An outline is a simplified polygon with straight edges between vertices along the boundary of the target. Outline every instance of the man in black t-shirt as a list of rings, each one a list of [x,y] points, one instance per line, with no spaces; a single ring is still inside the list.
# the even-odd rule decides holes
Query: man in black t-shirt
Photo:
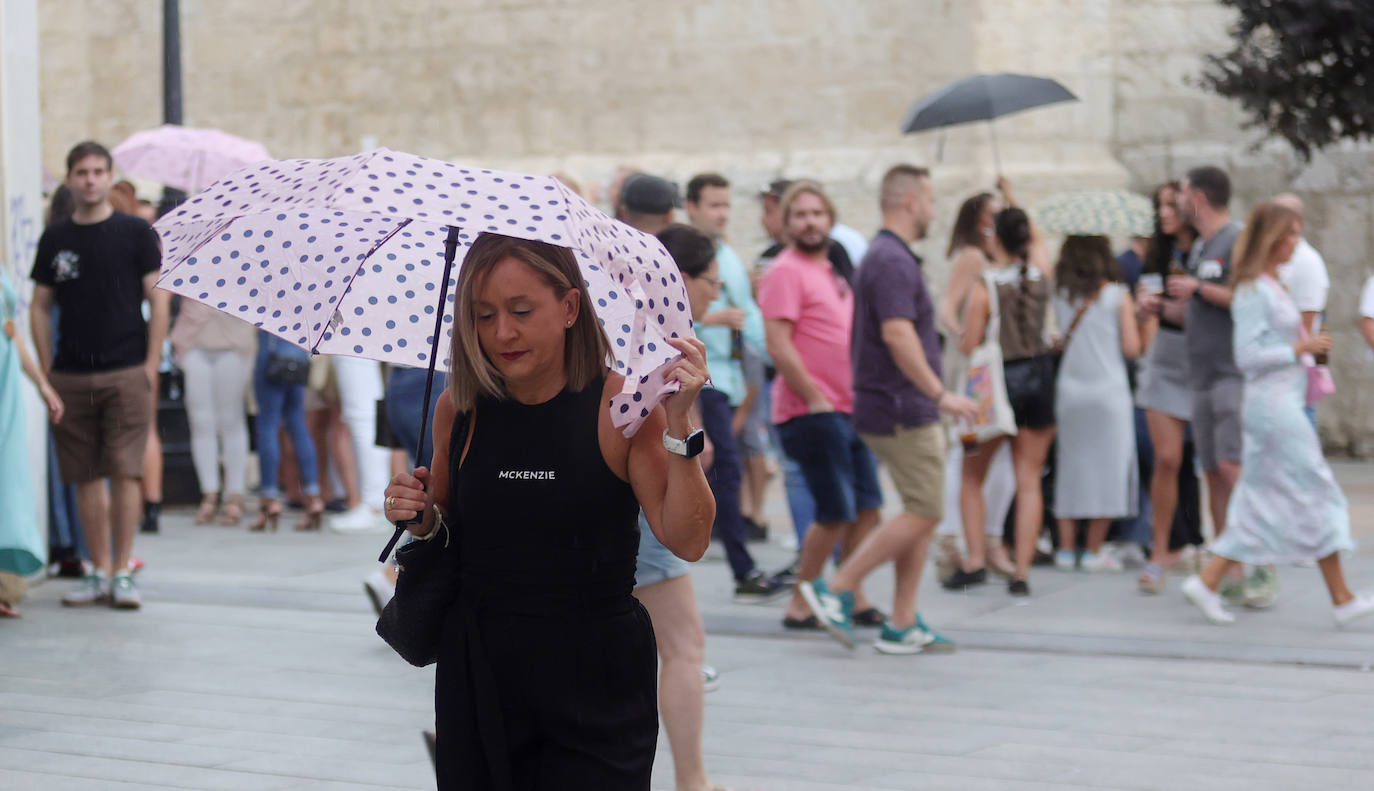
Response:
[[[108,602],[119,608],[136,609],[142,604],[128,567],[142,499],[140,484],[144,451],[151,425],[158,362],[169,319],[167,299],[153,297],[160,261],[159,239],[147,221],[114,211],[108,199],[113,180],[110,152],[96,142],[82,142],[69,152],[67,182],[76,206],[70,219],[50,226],[40,239],[31,276],[36,283],[31,312],[31,329],[43,368],[68,409],[53,431],[62,478],[77,487],[78,509],[94,568],[79,587],[62,598],[65,605],[80,606]],[[57,349],[53,353],[51,313],[54,303],[60,308]],[[146,298],[152,304],[151,322],[144,322],[141,305]]]

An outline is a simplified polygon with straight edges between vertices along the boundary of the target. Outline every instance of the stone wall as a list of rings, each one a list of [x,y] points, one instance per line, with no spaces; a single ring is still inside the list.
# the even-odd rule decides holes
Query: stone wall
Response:
[[[886,167],[901,160],[934,167],[942,215],[922,248],[937,286],[944,282],[943,243],[960,199],[993,183],[995,172],[986,124],[902,137],[896,127],[916,97],[972,72],[1019,71],[1056,76],[1084,101],[1020,114],[996,123],[1002,163],[1026,204],[1054,191],[1088,186],[1148,188],[1192,164],[1215,161],[1233,171],[1238,212],[1281,189],[1297,189],[1310,203],[1310,238],[1329,258],[1334,284],[1329,321],[1338,332],[1338,396],[1320,411],[1323,433],[1332,444],[1357,451],[1374,450],[1374,404],[1359,394],[1369,374],[1353,325],[1355,300],[1373,244],[1369,150],[1340,150],[1300,167],[1282,145],[1248,151],[1257,134],[1243,130],[1240,109],[1187,83],[1201,68],[1201,53],[1225,49],[1230,14],[1213,0],[703,0],[674,4],[611,0],[240,0],[182,0],[186,124],[213,126],[263,141],[276,156],[334,156],[357,151],[365,140],[430,156],[534,172],[566,171],[594,193],[625,163],[685,182],[695,171],[720,170],[737,185],[732,237],[746,258],[762,246],[754,189],[777,176],[813,176],[828,183],[845,222],[868,233],[876,224],[875,185]],[[114,143],[161,120],[160,4],[137,0],[41,0],[44,165],[59,174],[67,147],[86,136]]]
[[[1365,456],[1374,452],[1374,394],[1369,352],[1358,330],[1358,299],[1365,280],[1374,272],[1374,146],[1347,144],[1316,155],[1310,163],[1299,162],[1288,145],[1264,140],[1260,131],[1244,128],[1245,119],[1237,104],[1198,90],[1194,81],[1203,65],[1200,53],[1226,51],[1231,13],[1210,0],[1113,0],[1112,39],[1117,42],[1113,71],[1116,76],[1114,151],[1131,175],[1132,186],[1144,191],[1199,164],[1216,164],[1230,171],[1236,191],[1231,211],[1241,219],[1256,203],[1285,190],[1300,194],[1307,207],[1307,238],[1325,256],[1332,284],[1326,320],[1337,341],[1331,360],[1339,391],[1318,409],[1321,433],[1328,447]]]
[[[276,156],[333,156],[357,151],[364,139],[426,155],[536,172],[566,171],[587,186],[604,185],[623,163],[683,181],[701,170],[720,170],[740,187],[732,233],[744,253],[762,248],[755,188],[779,176],[813,176],[828,183],[844,221],[868,233],[877,223],[875,187],[884,169],[900,160],[933,166],[948,216],[933,230],[943,238],[959,199],[995,181],[986,127],[978,126],[903,137],[897,127],[914,99],[953,79],[979,70],[1029,68],[1059,76],[1086,100],[1000,122],[1003,162],[1027,198],[1079,183],[1125,184],[1126,175],[1109,150],[1111,76],[1102,0],[1061,0],[1057,9],[1076,22],[1055,41],[1016,42],[1025,25],[1043,17],[1042,3],[939,0],[711,0],[671,5],[630,0],[417,2],[296,0],[181,1],[186,124],[212,126],[263,141]],[[155,3],[96,0],[46,0],[43,5],[44,164],[57,174],[69,144],[88,135],[111,143],[160,121],[160,13]],[[929,244],[927,254],[942,259],[943,244]]]

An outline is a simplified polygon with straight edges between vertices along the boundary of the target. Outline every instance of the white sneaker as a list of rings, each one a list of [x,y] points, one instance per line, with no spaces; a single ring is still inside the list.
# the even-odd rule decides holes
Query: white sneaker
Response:
[[[117,573],[112,580],[110,593],[112,606],[117,609],[139,609],[141,605],[141,596],[134,583],[132,575],[128,573]]]
[[[384,517],[381,511],[365,504],[360,504],[348,510],[329,518],[328,525],[331,531],[343,533],[356,533],[385,531],[391,527]]]
[[[1224,625],[1234,623],[1235,616],[1225,609],[1222,597],[1217,593],[1207,588],[1198,575],[1193,574],[1182,584],[1182,591],[1186,598],[1196,606],[1208,620],[1215,624]]]
[[[1080,569],[1086,572],[1121,572],[1124,568],[1120,560],[1104,548],[1103,550],[1096,553],[1085,550],[1080,560]]]
[[[1367,593],[1357,594],[1355,598],[1345,604],[1332,607],[1333,615],[1338,626],[1343,626],[1361,617],[1374,613],[1374,595]]]
[[[719,689],[721,684],[720,674],[713,666],[702,664],[701,671],[703,679],[703,692],[708,693],[713,692]]]
[[[387,578],[382,570],[377,568],[363,580],[364,588],[379,618],[386,606],[395,595],[395,587]]]
[[[1060,549],[1054,553],[1053,561],[1057,570],[1071,572],[1077,569],[1077,558],[1074,551],[1066,549]]]
[[[83,577],[80,585],[64,595],[61,600],[64,606],[79,607],[105,603],[109,601],[110,593],[110,584],[109,579],[99,572],[92,572]]]

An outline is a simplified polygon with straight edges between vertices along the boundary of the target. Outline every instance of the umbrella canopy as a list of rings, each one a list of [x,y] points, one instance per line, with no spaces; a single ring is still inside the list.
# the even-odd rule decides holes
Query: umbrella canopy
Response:
[[[1150,236],[1154,231],[1154,209],[1150,199],[1140,194],[1122,190],[1097,190],[1058,193],[1037,204],[1033,210],[1039,224],[1046,231],[1066,235],[1113,235]]]
[[[445,237],[454,238],[458,262],[479,233],[490,232],[566,246],[573,250],[616,359],[607,362],[627,377],[624,391],[613,399],[614,424],[628,435],[636,430],[654,404],[677,387],[664,381],[662,370],[679,355],[664,339],[692,334],[687,297],[675,264],[658,240],[605,216],[554,178],[472,168],[380,148],[367,153],[334,159],[270,161],[246,168],[218,182],[155,223],[165,249],[159,286],[246,320],[315,353],[355,356],[415,367],[447,365],[456,275],[445,279]]]
[[[189,193],[199,192],[221,178],[247,165],[270,159],[266,148],[259,143],[238,137],[216,129],[184,127],[170,124],[136,133],[115,147],[111,153],[116,165],[127,175],[158,182]]]
[[[995,129],[991,122],[996,118],[1020,111],[1065,101],[1077,101],[1077,97],[1054,79],[1002,72],[1001,74],[977,75],[956,81],[918,100],[908,113],[900,128],[905,134],[977,121],[988,121],[997,172],[1002,171]]]
[[[922,98],[911,108],[902,124],[902,132],[909,133],[978,121],[987,121],[1019,111],[1066,101],[1077,101],[1077,97],[1054,79],[1017,74],[1002,73],[974,76],[956,81]]]

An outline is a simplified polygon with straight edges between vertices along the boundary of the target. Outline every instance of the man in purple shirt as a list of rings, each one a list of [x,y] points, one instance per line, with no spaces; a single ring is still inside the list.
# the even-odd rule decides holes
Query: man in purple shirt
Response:
[[[870,534],[839,568],[828,584],[820,580],[799,583],[804,597],[831,634],[852,649],[853,633],[850,620],[854,589],[880,564],[893,561],[896,579],[892,616],[883,626],[874,648],[888,654],[913,654],[925,650],[951,650],[954,644],[930,631],[916,611],[916,595],[931,536],[942,517],[946,446],[940,411],[971,420],[976,416],[976,403],[943,389],[934,304],[924,279],[921,262],[908,245],[924,237],[934,214],[934,192],[927,169],[897,164],[884,175],[880,200],[884,224],[870,245],[856,276],[852,357],[854,372],[854,423],[862,438],[888,468],[903,502],[903,512]]]

